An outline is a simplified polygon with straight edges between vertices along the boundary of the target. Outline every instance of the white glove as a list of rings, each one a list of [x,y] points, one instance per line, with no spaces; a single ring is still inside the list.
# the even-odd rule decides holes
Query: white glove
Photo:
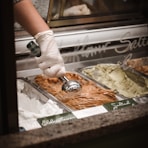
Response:
[[[38,64],[39,68],[41,68],[46,76],[53,77],[59,77],[64,75],[65,73],[65,68],[63,59],[60,53],[55,40],[53,35],[53,31],[52,30],[48,30],[48,31],[41,32],[35,35],[34,37],[39,46],[41,50],[41,55],[40,57],[36,57],[36,60]]]

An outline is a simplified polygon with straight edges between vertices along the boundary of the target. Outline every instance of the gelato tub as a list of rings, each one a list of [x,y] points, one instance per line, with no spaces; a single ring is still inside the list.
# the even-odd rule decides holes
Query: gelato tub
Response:
[[[139,58],[128,60],[127,63],[128,66],[133,68],[137,71],[141,73],[146,75],[147,77],[148,75],[148,57],[141,57],[143,58]]]
[[[51,116],[54,115],[61,114],[66,111],[65,110],[65,109],[58,105],[57,102],[56,102],[51,99],[46,97],[37,90],[30,84],[24,79],[18,78],[17,81],[17,93],[18,101],[19,125],[21,127],[23,127],[27,130],[34,128],[40,127],[37,122],[37,119],[43,117]],[[32,127],[33,126],[35,127]]]
[[[60,79],[56,78],[48,78],[43,75],[38,75],[33,78],[33,80],[38,86],[39,87],[46,92],[53,95],[54,96],[61,102],[66,106],[72,110],[79,110],[91,107],[102,105],[106,103],[117,101],[119,99],[112,90],[106,89],[98,85],[92,81],[86,78],[85,78],[77,73],[72,72],[68,72],[67,71],[66,76],[69,80],[74,80],[78,81],[81,85],[82,86],[80,90],[78,91],[74,91],[68,92],[61,90],[63,83]]]
[[[123,70],[119,64],[111,64],[105,63],[107,64],[97,64],[93,66],[86,67],[81,69],[81,73],[82,73],[86,76],[92,79],[106,87],[110,88],[112,90],[117,92],[125,97],[130,98],[139,97],[148,94],[148,79],[144,77],[142,77],[142,79],[144,82],[144,84],[142,86],[139,80],[141,76],[139,75],[133,74],[132,71],[128,71],[129,74],[134,76],[134,79],[131,79],[127,73],[127,72]],[[135,82],[134,80],[135,78]],[[138,83],[139,81],[139,85]]]

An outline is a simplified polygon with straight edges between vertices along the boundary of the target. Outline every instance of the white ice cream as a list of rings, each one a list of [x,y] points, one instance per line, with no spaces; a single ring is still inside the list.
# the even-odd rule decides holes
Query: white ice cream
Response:
[[[42,103],[38,98],[38,95],[36,98],[36,94],[31,94],[30,96],[30,88],[29,91],[29,95],[23,91],[25,88],[24,82],[20,80],[17,80],[17,87],[18,103],[19,119],[19,124],[21,124],[20,126],[25,126],[23,125],[23,121],[30,120],[36,120],[38,118],[54,115],[58,114],[63,113],[63,109],[60,108],[57,104],[57,103],[49,99],[46,103]]]
[[[85,69],[83,71],[84,74],[103,84],[108,87],[122,95],[129,98],[138,97],[145,94],[148,94],[148,81],[146,78],[145,81],[145,87],[143,87],[138,84],[129,78],[126,74],[120,67],[119,65],[113,64],[99,64],[91,68]]]

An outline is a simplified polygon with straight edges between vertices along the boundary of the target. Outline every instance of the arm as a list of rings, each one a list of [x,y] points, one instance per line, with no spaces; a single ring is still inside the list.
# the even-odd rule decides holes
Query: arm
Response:
[[[23,26],[26,31],[27,31],[33,36],[40,32],[49,30],[49,28],[45,21],[43,19],[37,11],[35,7],[33,5],[31,1],[32,0],[22,0],[20,1],[15,4],[14,5],[14,13],[15,19],[19,24]]]
[[[63,76],[65,73],[65,68],[63,59],[59,51],[58,47],[54,38],[53,31],[51,30],[50,29],[46,23],[42,18],[33,5],[31,1],[32,0],[24,0],[18,1],[20,0],[13,0],[18,2],[14,4],[14,15],[17,22],[24,27],[24,29],[30,33],[35,39],[39,46],[41,50],[41,55],[40,57],[36,57],[36,60],[40,69],[41,69],[46,76],[52,77],[56,77]]]

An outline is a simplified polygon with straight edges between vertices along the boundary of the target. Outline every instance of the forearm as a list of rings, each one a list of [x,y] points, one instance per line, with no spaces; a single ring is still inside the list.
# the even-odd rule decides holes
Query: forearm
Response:
[[[32,3],[31,0],[23,0],[15,4],[14,5],[14,13],[15,19],[19,24],[23,26],[26,31],[27,31],[33,36],[40,32],[44,31],[49,30],[49,28],[47,24],[40,15],[35,8]]]

